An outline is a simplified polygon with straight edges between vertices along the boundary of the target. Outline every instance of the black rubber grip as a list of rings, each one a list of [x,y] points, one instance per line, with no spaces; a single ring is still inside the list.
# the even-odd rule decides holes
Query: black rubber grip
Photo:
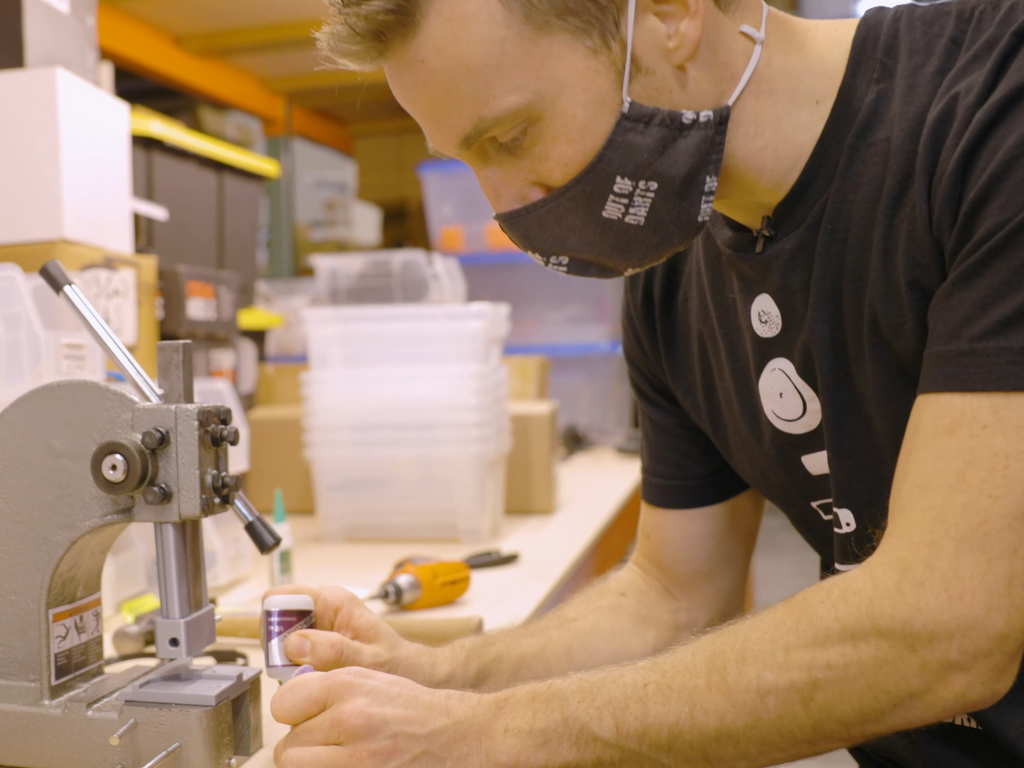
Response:
[[[263,518],[257,517],[246,524],[244,529],[261,554],[268,554],[278,548],[283,540],[278,534]]]
[[[55,293],[59,294],[65,287],[74,284],[59,260],[54,259],[47,262],[40,268],[39,274]]]

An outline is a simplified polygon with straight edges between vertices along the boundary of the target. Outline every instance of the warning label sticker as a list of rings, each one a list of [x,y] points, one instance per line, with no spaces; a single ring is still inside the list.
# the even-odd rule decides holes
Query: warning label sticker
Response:
[[[73,603],[49,610],[51,633],[51,683],[56,685],[100,665],[103,660],[103,626],[101,593],[96,594]]]

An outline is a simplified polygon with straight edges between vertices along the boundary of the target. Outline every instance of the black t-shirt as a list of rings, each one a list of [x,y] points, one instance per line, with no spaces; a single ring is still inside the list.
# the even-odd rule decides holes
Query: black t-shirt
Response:
[[[871,554],[884,528],[897,457],[916,394],[948,391],[1024,391],[1024,0],[956,0],[947,3],[870,11],[859,26],[838,98],[817,145],[796,184],[774,212],[773,234],[759,255],[751,231],[716,214],[697,243],[660,266],[628,278],[624,323],[625,349],[642,416],[644,500],[656,506],[681,510],[717,503],[753,486],[781,509],[820,557],[823,575],[851,569]],[[880,739],[853,752],[863,765],[941,768],[1024,765],[1024,684],[1020,679],[1009,695],[992,709],[936,726]]]

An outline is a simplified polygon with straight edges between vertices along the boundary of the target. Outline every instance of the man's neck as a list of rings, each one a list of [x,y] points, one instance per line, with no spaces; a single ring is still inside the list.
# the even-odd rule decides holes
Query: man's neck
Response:
[[[809,21],[772,10],[769,16],[762,58],[747,88],[734,106],[728,134],[725,155],[714,207],[720,213],[754,230],[761,230],[763,217],[772,215],[775,208],[796,182],[821,134],[833,106],[846,69],[857,20]]]

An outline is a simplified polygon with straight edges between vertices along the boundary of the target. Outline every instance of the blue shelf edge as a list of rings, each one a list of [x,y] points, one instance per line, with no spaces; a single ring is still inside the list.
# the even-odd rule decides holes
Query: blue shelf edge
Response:
[[[617,355],[622,353],[622,345],[621,341],[608,340],[604,341],[576,344],[564,344],[506,345],[505,350],[506,355],[542,355],[554,358],[589,357],[590,356]]]
[[[463,265],[474,266],[496,265],[501,264],[535,263],[533,259],[526,254],[520,251],[504,251],[502,252],[488,252],[464,254],[449,254],[457,257]]]
[[[506,346],[504,351],[506,355],[542,355],[552,358],[569,358],[614,355],[622,355],[622,342],[613,340],[576,344],[540,344],[524,345],[510,344]],[[264,362],[275,364],[303,364],[307,362],[306,357],[281,357],[267,358]]]

